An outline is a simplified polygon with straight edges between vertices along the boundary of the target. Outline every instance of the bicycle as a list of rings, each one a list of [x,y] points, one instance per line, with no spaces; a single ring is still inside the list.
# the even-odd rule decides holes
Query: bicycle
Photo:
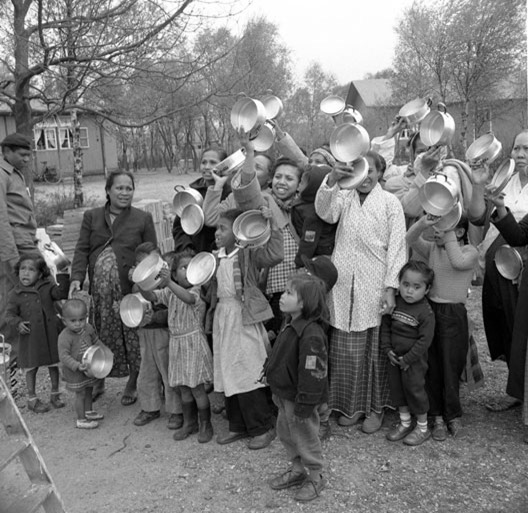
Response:
[[[56,184],[62,182],[62,177],[60,171],[56,166],[48,166],[46,161],[42,162],[42,167],[40,171],[36,169],[34,176],[34,181],[39,182],[44,182],[52,184]]]

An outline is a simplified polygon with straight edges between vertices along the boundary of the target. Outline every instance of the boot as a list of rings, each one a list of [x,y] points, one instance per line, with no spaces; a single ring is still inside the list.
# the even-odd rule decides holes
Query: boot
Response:
[[[182,406],[184,422],[182,427],[174,432],[173,439],[178,441],[186,439],[189,435],[198,432],[199,427],[198,424],[197,408],[196,404],[193,400],[192,402],[183,402]]]
[[[213,435],[213,428],[211,422],[211,410],[209,406],[207,409],[198,409],[199,425],[198,443],[207,443],[212,439]]]

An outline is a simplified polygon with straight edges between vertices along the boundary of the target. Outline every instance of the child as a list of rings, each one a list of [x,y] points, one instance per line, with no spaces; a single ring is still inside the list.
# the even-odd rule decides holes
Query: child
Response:
[[[326,300],[325,284],[318,278],[308,275],[297,274],[291,277],[280,300],[280,309],[290,320],[280,332],[265,368],[265,375],[279,410],[277,421],[277,432],[292,462],[292,466],[284,473],[270,480],[271,489],[279,490],[301,485],[295,496],[296,501],[306,502],[317,498],[326,484],[322,475],[323,461],[321,443],[319,437],[319,419],[318,406],[326,402],[328,393],[327,370],[327,339],[325,331],[329,316]]]
[[[425,377],[427,370],[427,353],[434,334],[435,318],[426,296],[433,282],[434,273],[425,263],[411,260],[403,266],[399,273],[399,294],[396,298],[396,304],[392,314],[383,316],[380,337],[382,351],[388,356],[390,363],[388,376],[392,404],[398,407],[400,422],[385,437],[390,441],[398,441],[403,439],[404,444],[412,446],[419,445],[432,436],[427,424],[427,414],[430,407],[425,387]],[[410,414],[416,415],[417,424],[413,431]]]
[[[302,256],[310,258],[319,255],[331,255],[334,248],[336,228],[337,224],[330,224],[324,221],[316,214],[314,202],[316,194],[325,177],[331,171],[331,167],[324,165],[310,165],[304,168],[299,187],[299,197],[294,202],[291,211],[292,224],[299,237],[299,247],[295,259],[296,267],[303,267]]]
[[[270,348],[263,322],[272,317],[272,310],[257,285],[259,269],[280,263],[283,256],[282,236],[268,208],[262,207],[262,214],[270,221],[271,233],[269,241],[264,246],[252,249],[240,249],[235,246],[233,223],[242,211],[232,210],[223,213],[218,222],[216,232],[216,243],[219,248],[216,276],[212,284],[215,289],[211,307],[215,309],[213,322],[214,376],[215,391],[225,393],[226,410],[229,423],[229,433],[216,439],[219,444],[227,444],[251,435],[248,447],[255,450],[267,447],[275,437],[270,406],[264,385],[257,381]]]
[[[54,408],[61,408],[65,405],[60,396],[59,387],[59,371],[58,367],[59,357],[57,345],[58,336],[61,329],[60,321],[54,307],[54,301],[67,298],[69,283],[66,275],[58,275],[59,285],[55,284],[43,257],[39,254],[22,255],[15,269],[19,282],[9,294],[5,320],[20,334],[19,345],[18,365],[21,369],[25,369],[28,392],[28,409],[36,413],[44,413],[50,410],[50,405],[42,402],[36,397],[36,376],[39,367],[47,365],[51,382],[51,390],[50,403]]]
[[[435,229],[434,225],[440,218],[428,215],[423,217],[407,232],[407,241],[410,247],[427,260],[435,275],[435,279],[428,296],[436,319],[434,336],[428,355],[428,371],[426,377],[426,387],[429,398],[430,408],[429,414],[434,417],[433,440],[444,441],[447,436],[445,421],[452,436],[457,436],[461,427],[460,418],[462,414],[459,393],[459,382],[466,363],[469,341],[468,317],[465,305],[474,270],[478,257],[477,248],[463,242],[469,225],[467,219],[464,215],[454,229],[446,232]],[[419,236],[431,225],[434,229],[434,241],[428,242]]]
[[[154,305],[153,310],[149,312],[145,321],[138,330],[138,334],[141,356],[141,361],[138,379],[138,398],[142,409],[133,422],[135,426],[143,426],[160,417],[160,411],[163,400],[161,390],[163,390],[165,410],[169,416],[167,427],[172,430],[182,428],[183,420],[181,398],[179,389],[170,386],[168,373],[169,363],[169,346],[168,313],[166,305]],[[159,253],[158,248],[151,242],[145,242],[136,247],[136,265],[152,253]]]
[[[200,295],[200,287],[192,287],[186,276],[187,267],[194,254],[190,249],[174,255],[170,271],[164,268],[161,272],[163,290],[157,290],[150,293],[142,292],[149,299],[168,306],[168,320],[170,337],[168,377],[170,386],[179,388],[182,400],[183,424],[173,435],[174,440],[184,440],[190,435],[198,432],[198,442],[203,443],[209,442],[213,436],[213,432],[209,399],[205,390],[205,384],[211,382],[213,377],[213,368],[212,355],[204,331],[205,304]]]
[[[59,355],[63,368],[63,377],[66,382],[66,387],[76,393],[75,408],[77,416],[76,427],[80,429],[93,429],[98,427],[98,421],[105,417],[101,414],[93,411],[92,400],[93,387],[98,380],[87,376],[83,373],[87,370],[87,365],[82,363],[82,356],[92,345],[101,343],[93,327],[87,323],[87,310],[86,305],[81,299],[70,299],[63,304],[62,318],[66,327],[59,336],[58,344],[59,348]]]

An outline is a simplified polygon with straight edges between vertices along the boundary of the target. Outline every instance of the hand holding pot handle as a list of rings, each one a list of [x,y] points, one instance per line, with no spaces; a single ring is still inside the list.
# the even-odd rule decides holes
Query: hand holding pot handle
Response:
[[[70,284],[68,296],[69,299],[72,299],[74,296],[75,292],[80,291],[81,289],[81,285],[79,280],[72,280]]]

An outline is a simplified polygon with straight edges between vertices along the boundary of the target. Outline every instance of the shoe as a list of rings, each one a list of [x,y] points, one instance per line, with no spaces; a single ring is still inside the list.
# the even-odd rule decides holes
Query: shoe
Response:
[[[272,428],[263,434],[258,436],[252,437],[248,444],[248,448],[254,450],[259,450],[268,447],[275,438],[276,434],[275,429]]]
[[[104,415],[95,411],[91,410],[93,411],[87,411],[85,412],[85,416],[87,420],[92,420],[96,421],[105,419],[104,418]]]
[[[158,410],[159,411],[148,412],[141,410],[140,412],[135,419],[134,418],[133,424],[137,426],[143,426],[160,417],[160,411]]]
[[[50,403],[54,408],[59,409],[65,407],[65,403],[62,400],[59,392],[55,392],[54,394],[53,391],[50,395]]]
[[[438,441],[445,441],[447,438],[447,433],[446,426],[443,420],[437,419],[435,419],[432,431],[432,436],[433,440]]]
[[[522,401],[518,399],[508,396],[505,397],[485,405],[488,410],[492,412],[503,412],[508,410],[514,408],[518,407],[522,405]]]
[[[221,435],[217,436],[216,441],[218,444],[223,445],[229,444],[242,439],[249,437],[249,434],[246,432],[233,432],[229,431],[226,435],[221,436]]]
[[[210,441],[213,437],[213,428],[211,422],[211,411],[209,407],[204,409],[198,409],[198,419],[199,423],[198,440],[199,443],[206,443]]]
[[[34,412],[35,413],[44,413],[49,412],[51,408],[49,404],[46,404],[42,402],[37,398],[32,398],[34,399],[29,399],[27,403],[27,406],[29,410]]]
[[[393,442],[401,440],[413,431],[413,428],[412,424],[406,427],[399,422],[397,425],[386,434],[386,439]]]
[[[366,415],[362,412],[356,412],[350,417],[343,415],[339,417],[337,422],[339,426],[348,427],[354,425],[360,422],[365,416]]]
[[[416,446],[420,445],[431,437],[431,432],[428,427],[424,433],[417,425],[413,431],[409,434],[403,439],[403,444],[411,446]]]
[[[76,423],[76,427],[80,429],[94,429],[98,427],[98,422],[94,420],[83,419],[81,420],[77,420]]]
[[[455,438],[459,435],[462,429],[462,424],[460,419],[456,418],[449,421],[447,427],[451,435]]]
[[[137,393],[135,390],[130,392],[126,390],[125,391],[121,399],[121,404],[124,406],[129,406],[133,404],[137,401]]]
[[[304,483],[308,476],[305,472],[299,473],[293,473],[293,469],[291,468],[285,472],[269,480],[268,482],[270,486],[273,490],[280,490],[287,489],[293,487],[298,486]]]
[[[328,439],[331,435],[331,426],[329,421],[325,421],[327,422],[320,422],[319,432],[318,434],[320,441],[322,441]]]
[[[194,400],[189,402],[182,402],[183,418],[183,423],[182,427],[175,431],[173,435],[173,440],[180,441],[186,439],[190,435],[198,432],[199,428],[198,419],[198,413],[196,404]]]
[[[322,475],[320,480],[316,482],[309,478],[310,477],[306,478],[301,487],[295,495],[294,497],[296,501],[303,502],[308,502],[317,498],[320,496],[320,492],[324,489],[326,485],[326,481]]]
[[[381,428],[383,421],[384,416],[384,412],[378,413],[371,411],[369,416],[363,421],[362,427],[362,431],[367,434],[372,434],[376,432]]]
[[[167,425],[168,429],[172,430],[176,430],[182,427],[183,423],[183,414],[176,414],[172,413],[174,414],[170,414]]]

